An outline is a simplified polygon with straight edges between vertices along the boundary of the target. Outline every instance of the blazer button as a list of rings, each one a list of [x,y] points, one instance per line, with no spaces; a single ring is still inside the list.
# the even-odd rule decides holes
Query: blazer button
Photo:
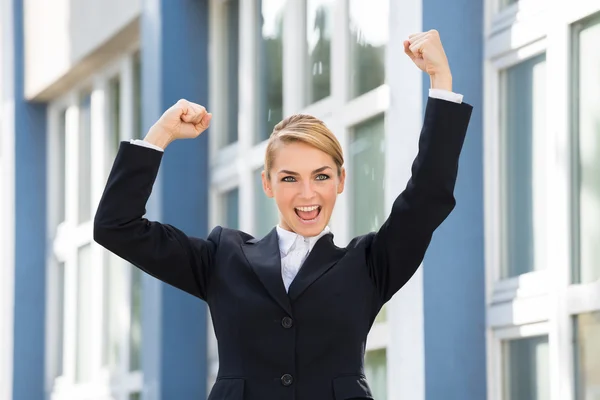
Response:
[[[285,374],[281,377],[281,381],[284,386],[290,386],[293,382],[293,377],[289,374]]]
[[[287,329],[292,327],[293,323],[292,319],[291,318],[286,316],[286,317],[283,318],[281,322],[282,326]]]

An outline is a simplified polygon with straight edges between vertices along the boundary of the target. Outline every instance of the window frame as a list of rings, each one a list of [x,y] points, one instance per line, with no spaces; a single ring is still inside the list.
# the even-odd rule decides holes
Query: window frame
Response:
[[[552,400],[575,400],[575,375],[572,318],[578,314],[600,310],[600,282],[573,284],[572,276],[575,260],[572,253],[575,243],[573,239],[573,167],[577,161],[574,151],[573,126],[574,111],[571,107],[574,65],[565,61],[573,56],[573,24],[600,12],[600,4],[593,5],[583,0],[545,4],[539,0],[521,1],[497,13],[499,0],[485,0],[484,118],[484,202],[487,336],[488,400],[502,400],[499,388],[502,384],[498,371],[501,360],[497,347],[497,336],[510,327],[517,330],[533,324],[545,324],[549,338],[551,385]],[[502,244],[500,227],[502,215],[500,168],[499,109],[499,75],[501,70],[545,51],[546,58],[547,82],[546,127],[548,135],[544,148],[545,164],[543,212],[547,219],[547,230],[542,236],[547,270],[533,272],[499,281]]]
[[[94,315],[104,315],[103,308],[106,304],[104,297],[104,272],[109,257],[114,257],[93,241],[93,216],[105,185],[109,170],[115,155],[114,138],[109,131],[112,121],[112,109],[108,104],[111,94],[110,81],[118,77],[120,84],[119,100],[120,108],[120,140],[135,139],[134,102],[134,61],[139,45],[136,41],[125,52],[98,71],[75,85],[65,94],[50,102],[47,110],[48,126],[48,145],[47,149],[48,175],[47,195],[48,201],[48,231],[47,272],[46,373],[47,389],[56,400],[67,400],[105,393],[119,400],[127,400],[130,395],[141,392],[143,388],[143,375],[141,370],[129,371],[130,353],[130,319],[124,324],[119,341],[120,363],[114,373],[103,365],[104,337],[103,318],[93,318],[90,355],[91,381],[78,384],[75,379],[76,333],[77,251],[82,245],[91,245],[91,272],[94,282],[98,282],[91,291],[91,300]],[[77,159],[78,155],[79,94],[86,90],[91,90],[91,201],[90,220],[77,224],[78,203]],[[65,136],[65,221],[59,222],[56,213],[57,202],[60,197],[56,190],[58,161],[54,155],[59,142],[59,118],[62,111],[66,111]],[[55,346],[59,329],[54,318],[59,311],[57,287],[58,269],[61,262],[65,265],[64,302],[63,355],[57,354]],[[124,288],[121,307],[131,316],[131,282],[132,270],[124,260],[120,261]],[[55,367],[59,357],[63,358],[63,373],[58,377]]]

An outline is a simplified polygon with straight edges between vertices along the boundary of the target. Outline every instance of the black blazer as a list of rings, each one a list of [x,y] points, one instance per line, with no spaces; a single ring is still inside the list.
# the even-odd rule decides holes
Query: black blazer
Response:
[[[434,231],[456,206],[453,194],[461,150],[472,110],[472,106],[429,98],[417,155],[412,168],[412,176],[406,188],[395,201],[390,215],[378,232],[356,237],[344,249],[334,245],[332,233],[319,238],[286,294],[280,271],[280,258],[276,228],[260,240],[240,231],[219,227],[214,228],[207,239],[189,237],[175,227],[144,219],[145,206],[157,174],[163,152],[122,142],[94,220],[94,239],[100,244],[158,279],[206,301],[210,308],[218,341],[219,365],[218,379],[209,396],[209,400],[316,400],[373,399],[364,375],[363,362],[367,335],[381,307],[409,280],[421,263]]]

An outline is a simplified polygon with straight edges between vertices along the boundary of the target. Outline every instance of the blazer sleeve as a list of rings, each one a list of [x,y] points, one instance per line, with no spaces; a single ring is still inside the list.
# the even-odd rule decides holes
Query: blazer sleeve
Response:
[[[375,284],[383,302],[387,302],[413,275],[421,264],[434,232],[455,207],[454,189],[456,180],[460,155],[473,107],[465,103],[460,104],[438,99],[429,98],[426,108],[423,127],[420,135],[418,154],[412,165],[411,176],[405,189],[395,200],[390,214],[380,229],[374,235],[367,253],[367,262],[369,273]]]
[[[216,227],[205,240],[189,236],[171,225],[150,221],[143,217],[146,212],[146,204],[157,176],[163,153],[149,148],[122,142],[111,171],[94,219],[94,240],[110,251],[128,261],[147,273],[164,282],[202,299],[206,299],[208,280],[222,228]]]

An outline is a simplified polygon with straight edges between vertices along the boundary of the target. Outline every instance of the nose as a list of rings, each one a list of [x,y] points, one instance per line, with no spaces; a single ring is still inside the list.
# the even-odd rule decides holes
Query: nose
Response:
[[[301,186],[301,197],[305,199],[311,199],[315,196],[315,192],[312,180],[304,180]]]

